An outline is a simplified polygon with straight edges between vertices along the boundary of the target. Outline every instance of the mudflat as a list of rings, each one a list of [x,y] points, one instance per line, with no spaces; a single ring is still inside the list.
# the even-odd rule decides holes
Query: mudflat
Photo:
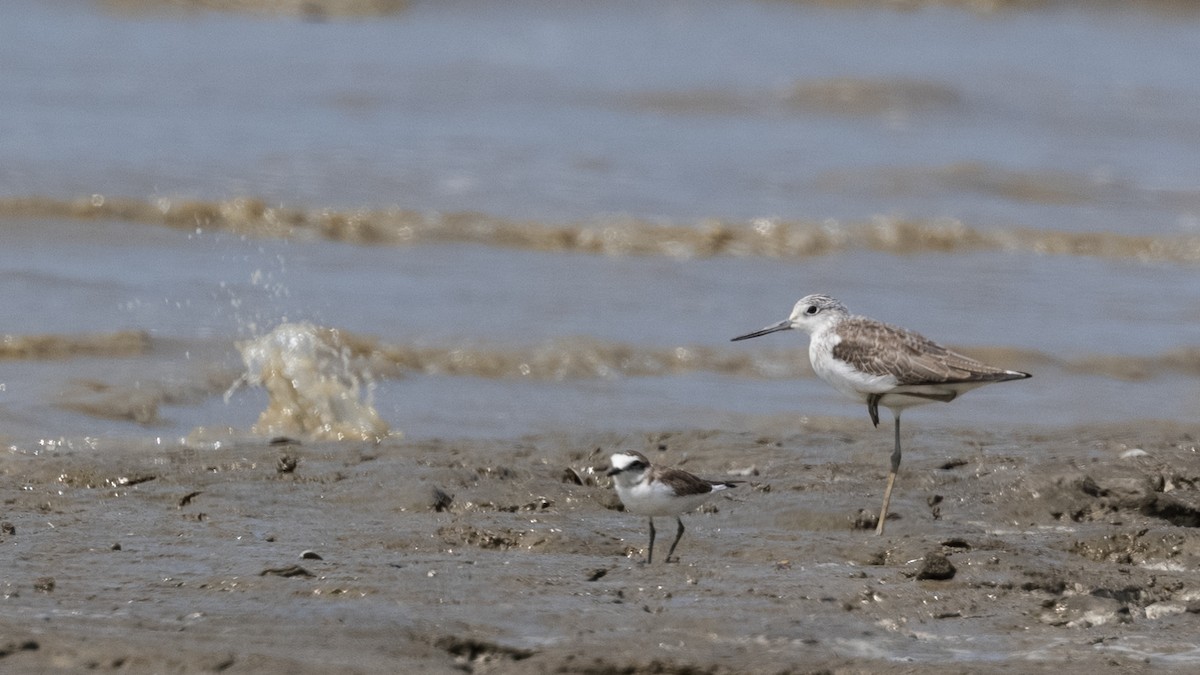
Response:
[[[166,446],[114,442],[60,446],[4,455],[0,541],[5,552],[0,622],[0,668],[6,671],[235,672],[455,672],[724,673],[1193,671],[1199,662],[1200,527],[1200,428],[1148,421],[1104,427],[979,429],[926,427],[912,433],[883,538],[870,532],[882,493],[891,436],[860,420],[805,419],[789,429],[757,433],[696,430],[540,436],[490,440],[390,440],[380,443],[319,443],[263,438]],[[623,512],[602,470],[610,453],[630,449],[706,477],[746,481],[683,519],[687,528],[674,561],[644,565],[647,519]],[[658,521],[660,537],[674,533],[674,523]]]

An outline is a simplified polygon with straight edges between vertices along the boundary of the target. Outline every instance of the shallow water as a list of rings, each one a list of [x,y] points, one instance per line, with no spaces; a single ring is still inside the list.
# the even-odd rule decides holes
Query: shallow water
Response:
[[[293,429],[262,422],[290,406],[266,393],[271,381],[300,388],[294,401],[352,401],[403,439],[505,439],[594,433],[629,438],[681,429],[782,435],[826,424],[868,435],[881,467],[888,434],[810,374],[803,335],[785,334],[733,345],[728,339],[779,320],[807,292],[830,292],[857,312],[915,329],[951,347],[1035,376],[905,415],[911,453],[973,444],[972,427],[1003,437],[1192,423],[1200,393],[1200,76],[1190,56],[1200,35],[1200,13],[1180,2],[1072,3],[924,4],[905,12],[870,2],[539,3],[417,2],[382,17],[175,10],[173,2],[0,2],[0,438],[14,457],[138,448],[198,449],[266,433],[319,438],[320,414]],[[329,359],[338,374],[277,368],[274,381],[245,371],[244,348],[282,326],[310,325],[337,337]],[[805,462],[838,462],[841,444],[805,443]],[[930,658],[906,639],[888,642],[885,658]],[[985,661],[995,648],[978,635],[964,650]],[[356,385],[319,398],[330,382]]]
[[[237,392],[235,406],[220,398],[242,370],[236,346],[285,322],[308,321],[353,336],[380,413],[394,430],[421,437],[514,435],[560,428],[671,428],[720,423],[743,429],[757,415],[862,415],[810,375],[803,336],[788,334],[732,345],[728,338],[783,318],[799,292],[833,288],[857,310],[920,330],[980,358],[1036,373],[1033,381],[976,391],[953,407],[918,412],[925,423],[1060,424],[1147,418],[1190,420],[1200,377],[1195,279],[1188,264],[1077,256],[975,251],[896,254],[853,248],[796,262],[757,256],[592,255],[473,244],[365,245],[245,236],[216,228],[187,230],[112,220],[19,218],[8,221],[0,285],[17,317],[6,368],[6,434],[15,440],[77,434],[186,436],[194,426],[246,428],[246,407],[264,409],[266,397],[252,388]],[[63,403],[93,397],[98,382],[111,389],[94,417]],[[33,339],[56,343],[55,350],[16,349]],[[161,407],[157,414],[136,418],[142,404]],[[126,331],[142,336],[130,351]],[[79,341],[97,343],[75,357]]]
[[[44,3],[17,0],[3,8],[0,89],[6,92],[4,194],[163,196],[211,199],[240,195],[314,207],[404,206],[424,211],[476,210],[506,217],[558,220],[622,213],[684,221],[713,217],[745,219],[765,216],[854,219],[896,211],[923,218],[951,215],[981,223],[1094,230],[1170,232],[1197,226],[1197,183],[1195,173],[1200,77],[1186,56],[1195,36],[1195,16],[1074,6],[984,15],[936,6],[903,13],[866,4],[836,8],[781,2],[576,4],[552,8],[543,3],[421,3],[387,18],[317,23],[218,13],[107,13],[95,2]]]

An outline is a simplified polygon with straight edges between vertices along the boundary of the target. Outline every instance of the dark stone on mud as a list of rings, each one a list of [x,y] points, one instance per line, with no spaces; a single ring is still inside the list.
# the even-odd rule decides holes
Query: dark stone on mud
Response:
[[[0,533],[7,535],[15,535],[15,525],[8,521],[0,522]]]
[[[952,564],[943,554],[936,552],[930,552],[924,556],[924,560],[916,575],[917,580],[947,580],[953,578],[956,572],[956,568]]]
[[[298,577],[305,577],[310,578],[316,576],[299,565],[290,565],[282,568],[272,568],[266,569],[260,572],[260,576],[279,576],[287,578]]]
[[[279,457],[276,464],[277,473],[282,474],[290,474],[294,472],[298,466],[299,460],[298,458],[288,454],[286,454]]]
[[[449,510],[454,497],[436,486],[432,488],[432,499],[430,508],[436,512],[441,512]]]
[[[30,639],[19,642],[10,642],[0,647],[0,658],[4,658],[20,651],[37,651],[40,647],[39,642]]]
[[[33,586],[35,590],[48,593],[53,592],[55,588],[55,578],[47,576],[45,577],[41,577],[35,580]]]
[[[586,579],[588,581],[596,581],[602,578],[607,575],[608,569],[606,568],[597,568],[587,572]]]

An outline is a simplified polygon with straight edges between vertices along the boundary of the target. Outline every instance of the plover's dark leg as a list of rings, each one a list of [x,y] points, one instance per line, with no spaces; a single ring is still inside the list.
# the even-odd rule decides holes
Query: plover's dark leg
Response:
[[[656,534],[653,519],[651,516],[649,519],[649,542],[648,555],[645,563],[649,564],[652,562],[653,548]]]
[[[883,535],[885,522],[888,514],[891,495],[901,461],[900,426],[900,416],[899,412],[893,411],[895,419],[895,443],[894,450],[891,456],[891,466],[887,481],[881,512],[877,523],[876,534]]]
[[[671,556],[684,533],[685,529],[680,516],[677,516],[678,529],[677,534],[669,550],[666,560],[666,562],[670,562]]]

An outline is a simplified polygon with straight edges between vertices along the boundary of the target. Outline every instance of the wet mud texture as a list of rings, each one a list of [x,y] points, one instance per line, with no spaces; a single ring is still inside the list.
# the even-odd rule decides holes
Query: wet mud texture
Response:
[[[858,420],[810,420],[785,433],[678,432],[547,436],[491,441],[398,440],[382,443],[302,443],[279,439],[169,449],[129,446],[9,452],[0,461],[0,544],[5,552],[0,619],[0,669],[4,671],[195,672],[749,673],[1194,671],[1200,660],[1195,638],[1200,628],[1200,455],[1200,430],[1156,423],[1052,431],[927,429],[910,439],[885,537],[870,533],[886,474],[889,439]],[[687,529],[674,563],[645,566],[646,519],[623,513],[600,468],[611,452],[630,449],[707,477],[745,480],[739,488],[684,517]]]

